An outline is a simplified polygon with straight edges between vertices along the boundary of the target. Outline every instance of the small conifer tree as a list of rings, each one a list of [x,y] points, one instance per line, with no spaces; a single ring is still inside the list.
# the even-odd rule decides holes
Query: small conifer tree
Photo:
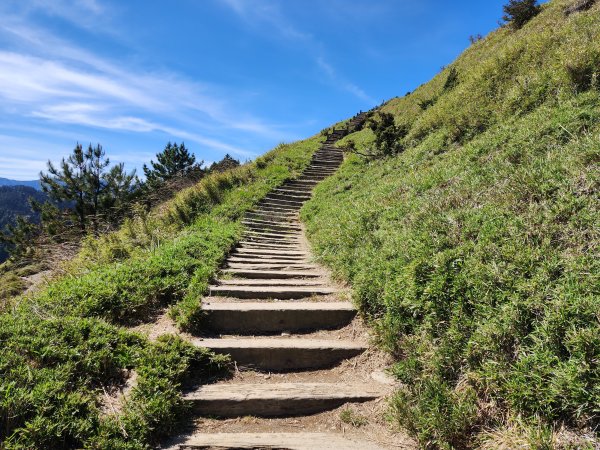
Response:
[[[503,20],[510,23],[513,28],[518,29],[522,28],[526,23],[534,17],[541,11],[541,7],[538,5],[537,0],[509,0],[509,3],[503,7],[505,15],[503,16]]]
[[[100,144],[94,147],[90,144],[86,151],[79,143],[67,159],[63,159],[58,167],[48,161],[48,173],[40,173],[40,177],[42,189],[54,203],[65,205],[64,211],[70,216],[68,220],[77,225],[82,232],[86,232],[91,223],[93,230],[97,232],[99,222],[105,221],[114,214],[108,210],[116,205],[123,206],[133,193],[136,180],[135,171],[126,173],[122,164],[109,168],[110,162]]]
[[[146,183],[150,186],[157,186],[177,176],[186,176],[194,172],[201,171],[202,162],[196,164],[196,159],[194,155],[190,153],[183,142],[179,145],[170,141],[162,152],[156,154],[157,162],[150,161],[151,168],[145,165],[143,166],[143,170],[146,177]]]
[[[223,172],[230,169],[240,166],[240,161],[235,159],[227,153],[223,159],[218,162],[214,162],[209,169],[210,172]]]

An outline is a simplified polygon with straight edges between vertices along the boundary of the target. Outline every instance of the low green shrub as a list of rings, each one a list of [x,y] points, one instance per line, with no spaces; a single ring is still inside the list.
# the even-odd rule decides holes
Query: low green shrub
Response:
[[[398,359],[393,372],[404,385],[392,401],[391,419],[418,438],[422,446],[434,448],[474,448],[490,430],[509,430],[520,420],[525,442],[544,444],[555,441],[562,428],[573,435],[591,435],[598,441],[600,390],[599,260],[600,229],[599,174],[600,92],[594,88],[576,89],[565,67],[583,55],[596,54],[600,40],[600,18],[595,9],[565,18],[563,12],[566,1],[553,1],[543,7],[542,12],[517,34],[502,28],[470,48],[453,65],[461,75],[459,83],[445,93],[443,73],[408,97],[394,99],[381,108],[409,127],[405,151],[388,159],[368,160],[349,156],[336,175],[320,184],[302,212],[314,249],[337,276],[353,285],[355,301],[376,331],[378,343]],[[344,142],[352,140],[359,151],[374,142],[371,130],[363,130],[345,137]],[[418,99],[438,97],[436,104],[422,111]],[[583,66],[593,67],[591,58],[581,58]]]
[[[179,390],[187,374],[193,373],[196,382],[228,369],[227,358],[194,347],[173,336],[160,338],[155,344],[123,327],[153,321],[157,313],[167,306],[180,328],[189,329],[199,326],[201,315],[200,301],[224,257],[240,237],[242,215],[274,187],[300,173],[321,143],[316,137],[296,144],[281,145],[263,157],[266,165],[251,164],[205,178],[197,185],[178,193],[174,199],[150,212],[141,210],[118,231],[98,238],[89,238],[76,258],[65,266],[65,273],[29,297],[17,299],[0,317],[0,438],[3,448],[84,448],[147,449],[162,436],[172,432],[185,415],[186,409]],[[119,414],[105,413],[101,400],[105,388],[122,384],[124,371],[136,371],[137,382]]]

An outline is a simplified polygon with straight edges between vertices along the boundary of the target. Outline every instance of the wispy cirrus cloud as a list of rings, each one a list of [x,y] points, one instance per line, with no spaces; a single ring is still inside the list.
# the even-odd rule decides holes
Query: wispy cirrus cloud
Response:
[[[193,81],[167,71],[151,72],[120,61],[99,56],[41,27],[34,26],[27,14],[8,15],[0,25],[0,93],[0,110],[12,118],[29,117],[48,122],[137,133],[159,132],[197,143],[218,153],[226,152],[246,158],[256,156],[253,152],[224,139],[223,135],[231,135],[227,131],[241,131],[265,138],[282,140],[289,135],[284,126],[270,124],[242,111],[230,104],[219,86]],[[38,1],[27,7],[41,9],[48,14],[56,14],[67,20],[71,20],[71,13],[65,1],[55,3]],[[92,15],[104,13],[102,7],[94,0],[78,1],[77,6]]]
[[[314,35],[299,30],[284,13],[281,8],[281,3],[270,0],[220,0],[248,24],[261,32],[265,32],[265,24],[268,32],[276,31],[279,38],[287,39],[302,43],[305,47],[307,52],[312,55],[318,69],[325,74],[332,85],[347,92],[363,101],[373,104],[377,103],[363,89],[350,81],[330,64],[324,56],[324,46]],[[335,9],[326,9],[327,13],[336,13],[331,16],[333,17],[340,12]],[[340,5],[341,11],[345,8]]]
[[[278,3],[262,0],[222,0],[222,2],[232,10],[249,25],[256,27],[265,32],[264,24],[268,26],[266,31],[271,32],[274,30],[281,36],[287,39],[307,41],[313,38],[311,34],[303,32],[296,28],[286,17],[283,13]]]
[[[371,97],[361,88],[349,81],[343,78],[343,76],[339,75],[332,65],[326,61],[323,57],[317,57],[317,63],[319,67],[327,76],[331,82],[333,84],[350,93],[360,99],[372,104],[377,102]]]

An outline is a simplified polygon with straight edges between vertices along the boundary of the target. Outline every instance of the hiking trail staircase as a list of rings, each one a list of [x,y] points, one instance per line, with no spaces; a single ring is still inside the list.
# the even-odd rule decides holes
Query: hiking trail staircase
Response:
[[[299,218],[300,209],[318,183],[335,172],[343,160],[343,152],[333,144],[365,120],[363,112],[353,118],[346,129],[334,130],[327,138],[300,177],[287,182],[270,192],[242,221],[246,228],[242,240],[227,259],[219,280],[210,289],[210,296],[203,299],[203,308],[208,328],[216,337],[194,339],[194,344],[231,356],[237,367],[248,367],[266,374],[277,372],[295,373],[329,368],[366,350],[366,343],[337,338],[313,337],[315,331],[340,329],[352,321],[356,313],[352,303],[335,298],[339,291],[331,285],[323,269],[312,261]],[[299,382],[231,382],[226,380],[196,388],[184,395],[196,415],[226,419],[236,417],[284,417],[305,416],[340,407],[347,403],[371,401],[385,395],[389,387],[375,382],[346,384],[338,382],[321,382],[318,375],[306,383],[306,376]],[[334,433],[259,433],[253,432],[213,433],[197,432],[176,448],[184,449],[378,449],[372,443],[352,441]]]

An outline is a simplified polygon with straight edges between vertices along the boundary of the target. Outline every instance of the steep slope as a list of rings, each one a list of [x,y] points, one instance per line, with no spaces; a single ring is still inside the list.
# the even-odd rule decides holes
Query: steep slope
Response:
[[[390,158],[348,157],[337,174],[317,188],[314,197],[302,211],[311,240],[322,261],[355,287],[355,300],[378,332],[380,343],[398,358],[393,372],[403,384],[390,409],[395,420],[420,440],[423,446],[447,448],[588,447],[598,446],[600,387],[600,253],[600,5],[568,16],[563,12],[573,1],[553,0],[520,31],[505,26],[474,45],[433,80],[406,97],[393,99],[381,109],[392,114],[405,133],[399,138],[404,151]],[[369,128],[344,138],[354,142],[359,153],[367,153],[375,138]]]

